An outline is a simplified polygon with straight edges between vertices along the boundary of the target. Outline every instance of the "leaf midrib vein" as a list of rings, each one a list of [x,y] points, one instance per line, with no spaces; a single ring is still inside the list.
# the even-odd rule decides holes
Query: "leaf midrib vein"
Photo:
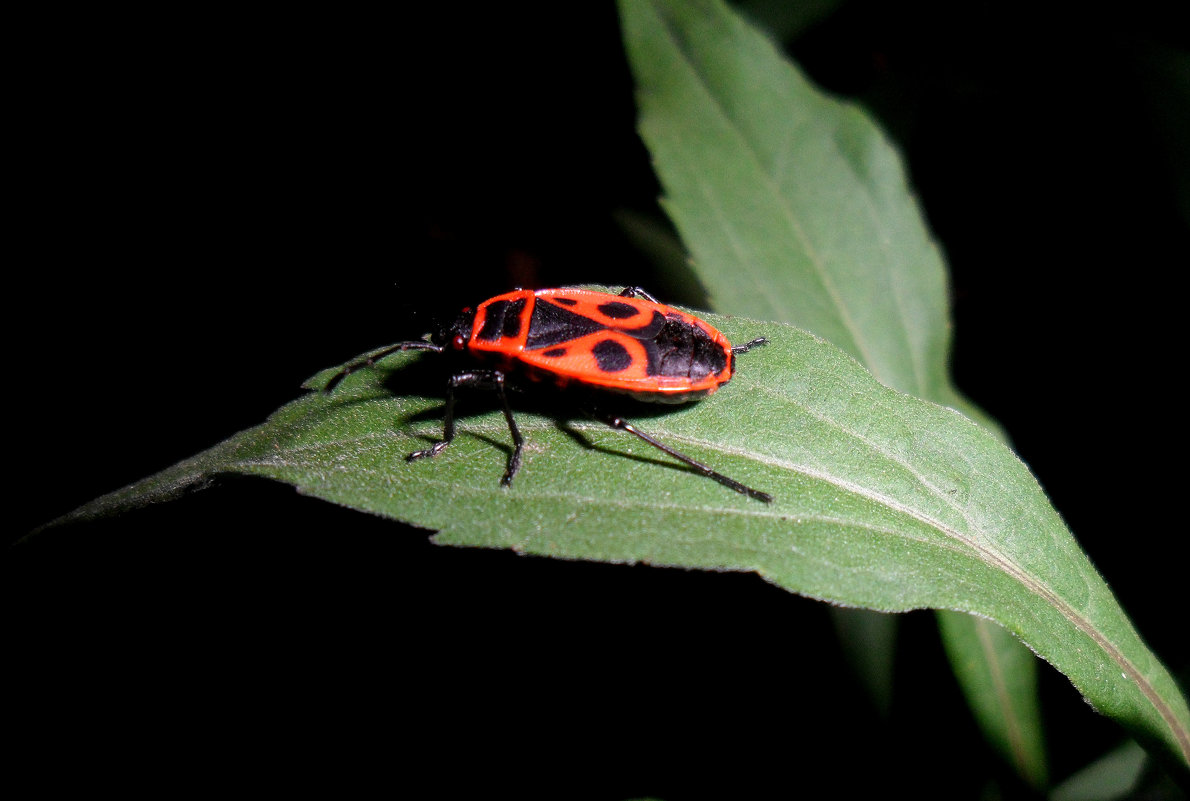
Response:
[[[792,472],[827,483],[853,495],[864,498],[925,525],[973,551],[978,558],[1009,576],[1053,608],[1108,656],[1137,687],[1158,712],[1186,754],[1190,755],[1190,734],[1180,727],[1176,716],[1142,672],[1128,659],[1117,645],[1101,633],[1084,617],[1040,579],[1027,571],[1007,555],[935,517],[885,495],[839,477],[808,466],[750,451],[725,446],[669,431],[665,437],[690,445],[695,445]],[[964,512],[903,461],[875,446],[864,437],[827,418],[821,418],[802,404],[803,411],[819,418],[910,472],[939,499],[959,512],[975,531],[980,530]],[[391,437],[393,432],[381,431],[314,443],[286,446],[291,452],[304,452]],[[781,513],[769,506],[759,509],[750,505],[737,508],[711,507],[706,511],[717,514],[781,517]],[[275,459],[233,460],[232,467],[278,466]],[[537,424],[522,425],[522,430],[546,430],[551,427],[548,420]],[[474,429],[491,430],[502,428],[496,420],[489,425],[470,426]],[[762,390],[793,404],[788,396],[760,386]],[[577,429],[607,431],[603,427],[585,426],[579,423]],[[624,507],[639,508],[640,504],[623,502]],[[658,504],[659,509],[674,507]],[[573,496],[564,495],[567,499],[576,500]],[[893,536],[907,536],[899,532]]]

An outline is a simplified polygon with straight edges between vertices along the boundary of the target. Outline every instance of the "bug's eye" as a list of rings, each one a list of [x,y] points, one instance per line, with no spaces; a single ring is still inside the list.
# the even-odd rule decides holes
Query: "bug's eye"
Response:
[[[464,350],[466,343],[466,338],[460,333],[456,333],[452,340],[452,347],[456,350]]]

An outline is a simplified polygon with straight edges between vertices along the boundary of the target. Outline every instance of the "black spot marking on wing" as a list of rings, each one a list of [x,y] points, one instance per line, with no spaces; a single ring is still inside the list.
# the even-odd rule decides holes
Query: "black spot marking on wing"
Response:
[[[600,369],[605,372],[619,372],[629,367],[633,361],[631,355],[623,345],[611,339],[600,340],[591,350]]]

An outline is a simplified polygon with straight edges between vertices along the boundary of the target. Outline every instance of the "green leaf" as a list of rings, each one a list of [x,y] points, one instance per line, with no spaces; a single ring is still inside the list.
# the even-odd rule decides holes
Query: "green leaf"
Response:
[[[628,49],[639,87],[640,127],[666,191],[664,204],[693,254],[695,270],[719,308],[754,317],[794,323],[840,345],[892,387],[960,409],[994,430],[998,428],[951,387],[946,361],[950,346],[945,267],[908,188],[898,155],[862,109],[824,97],[758,33],[719,4],[626,4],[623,13]],[[1014,746],[1001,748],[1023,777],[1035,783],[1045,773],[1037,696],[1008,698],[967,670],[956,674],[990,742]],[[1004,662],[987,668],[995,675],[1021,674],[1014,686],[1035,686],[1035,661],[1008,633],[954,618],[941,630],[944,640],[966,625],[970,635],[947,647],[953,651],[974,640],[999,641],[982,654]],[[892,661],[869,658],[856,665],[874,699],[887,698]],[[864,624],[864,642],[892,641],[895,620],[877,616]],[[848,615],[853,629],[859,613]]]
[[[437,458],[408,463],[403,456],[441,436],[440,382],[428,382],[419,368],[435,355],[398,353],[374,368],[349,375],[332,394],[314,392],[282,408],[264,424],[138,484],[99,499],[67,517],[75,520],[165,498],[224,471],[265,476],[295,485],[301,492],[438,531],[438,543],[500,548],[565,558],[757,572],[772,583],[811,597],[891,612],[927,607],[970,612],[998,620],[1069,677],[1093,704],[1184,760],[1190,714],[1168,673],[1140,641],[1109,590],[1074,542],[1027,468],[995,437],[951,410],[890,390],[836,347],[792,327],[705,314],[735,342],[766,334],[772,343],[740,357],[736,379],[711,398],[638,423],[652,434],[739,480],[776,495],[768,505],[730,491],[621,433],[587,420],[526,413],[517,415],[527,443],[524,468],[511,489],[498,484],[509,451],[506,424],[498,411],[460,419],[457,440]],[[320,387],[334,374],[326,370],[308,383]]]
[[[959,408],[981,418],[951,387],[947,367],[950,333],[945,266],[907,186],[899,157],[880,130],[858,106],[833,100],[813,88],[765,37],[719,3],[708,2],[622,2],[621,10],[627,48],[638,86],[639,126],[665,190],[663,205],[677,227],[716,308],[761,319],[785,321],[815,333],[847,351],[890,387]]]
[[[860,108],[821,95],[760,35],[718,2],[621,2],[626,43],[638,85],[642,132],[665,190],[664,204],[693,256],[694,267],[716,307],[749,316],[793,322],[836,343],[865,364],[887,385],[958,409],[996,431],[996,426],[951,387],[946,364],[950,346],[945,267],[907,186],[898,154]],[[1003,631],[979,622],[944,615],[942,631],[952,657],[966,665],[972,643],[988,663],[956,672],[982,725],[1029,782],[1044,782],[1044,760],[1035,693],[1005,695],[1004,687],[1031,688],[1035,683],[1035,661]]]
[[[1048,784],[1042,729],[1036,714],[1037,679],[1033,656],[1017,642],[1003,635],[1004,630],[989,621],[948,612],[939,612],[938,618],[948,656],[956,675],[967,690],[967,698],[981,727],[1001,754],[1031,786],[1040,790]]]
[[[1098,760],[1064,781],[1053,790],[1049,797],[1051,801],[1111,801],[1128,797],[1139,783],[1146,760],[1146,753],[1133,742],[1129,741],[1116,748]]]

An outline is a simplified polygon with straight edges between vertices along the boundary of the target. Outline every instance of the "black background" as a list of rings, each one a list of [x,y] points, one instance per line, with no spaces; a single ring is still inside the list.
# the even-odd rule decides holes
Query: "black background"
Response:
[[[698,294],[654,275],[612,218],[619,209],[654,215],[658,187],[635,131],[632,86],[610,2],[352,16],[346,12],[110,14],[29,21],[10,125],[18,134],[8,317],[15,524],[10,537],[224,439],[297,396],[306,376],[374,346],[418,336],[433,317],[514,285],[641,284],[670,300]],[[905,788],[923,796],[975,797],[992,782],[1008,795],[1027,794],[982,744],[949,673],[928,612],[902,616],[893,710],[882,718],[849,673],[824,608],[745,576],[558,562],[429,545],[427,534],[316,501],[269,482],[229,478],[212,490],[115,520],[55,531],[4,555],[11,695],[34,710],[18,734],[49,784],[84,773],[108,781],[220,786],[236,775],[261,788],[376,782],[399,791],[427,784],[445,798],[494,789],[524,797],[784,797],[811,783],[841,792]],[[1000,421],[1158,656],[1185,675],[1183,525],[1173,514],[1180,495],[1180,279],[1187,263],[1187,77],[1169,66],[1187,53],[1172,21],[1139,4],[1108,20],[1052,10],[1020,19],[986,7],[850,2],[794,40],[789,50],[816,82],[876,110],[904,152],[913,183],[953,270],[954,369],[960,388]],[[1063,677],[1041,667],[1053,776],[1058,780],[1119,741],[1119,729],[1089,711]]]

